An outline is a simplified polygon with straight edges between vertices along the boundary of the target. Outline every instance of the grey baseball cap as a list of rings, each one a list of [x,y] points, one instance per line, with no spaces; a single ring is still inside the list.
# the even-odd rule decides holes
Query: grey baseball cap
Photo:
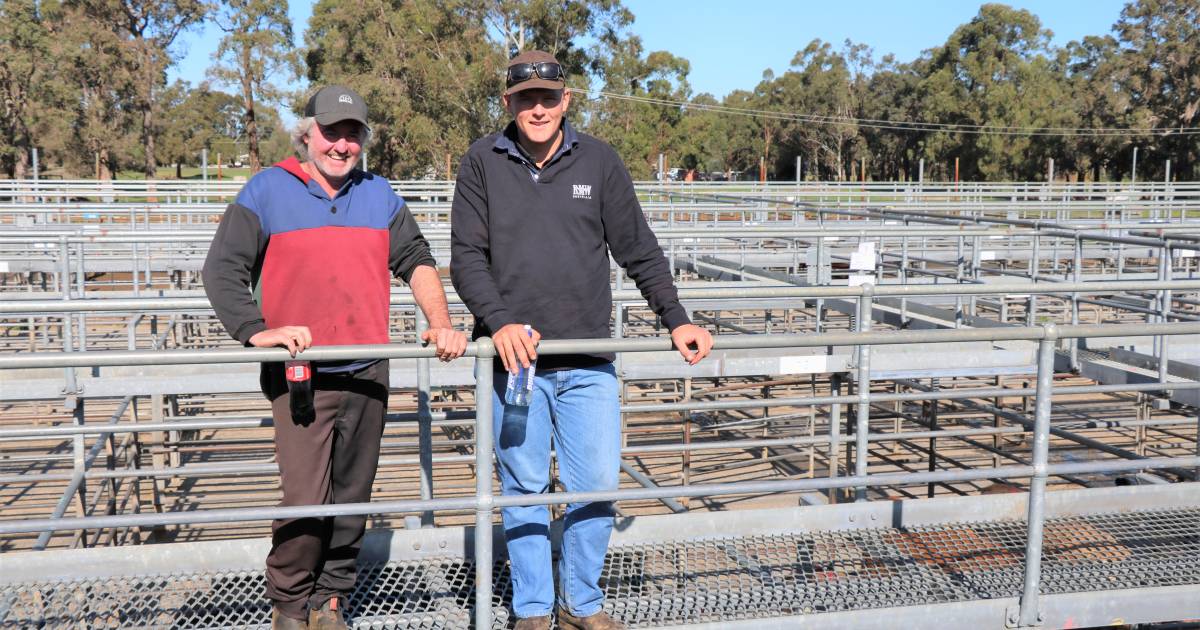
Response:
[[[331,85],[322,88],[309,99],[304,111],[304,117],[314,117],[319,124],[326,125],[336,123],[343,120],[353,120],[366,126],[368,112],[365,102],[361,96],[350,88],[339,85]]]

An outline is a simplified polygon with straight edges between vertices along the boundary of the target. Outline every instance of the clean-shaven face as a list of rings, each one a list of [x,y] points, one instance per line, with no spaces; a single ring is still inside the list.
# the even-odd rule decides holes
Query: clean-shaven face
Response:
[[[329,125],[314,124],[307,135],[308,159],[327,180],[343,180],[356,165],[362,152],[362,143],[363,129],[360,123],[350,120],[345,120]]]
[[[570,91],[536,88],[520,91],[505,97],[506,108],[513,117],[523,140],[532,145],[543,145],[554,140],[570,101]]]

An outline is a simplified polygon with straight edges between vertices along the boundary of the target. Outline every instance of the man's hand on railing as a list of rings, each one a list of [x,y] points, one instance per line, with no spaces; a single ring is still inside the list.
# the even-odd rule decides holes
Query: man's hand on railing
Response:
[[[705,329],[693,324],[684,324],[671,331],[671,335],[673,343],[685,361],[691,365],[696,365],[711,352],[713,341],[711,334]],[[694,345],[695,350],[691,349]]]
[[[433,344],[436,348],[436,355],[442,362],[448,362],[462,356],[466,349],[468,340],[465,334],[452,328],[431,328],[421,333],[421,339],[426,345]]]
[[[282,346],[286,348],[293,357],[299,352],[308,349],[312,344],[312,338],[309,328],[305,326],[284,326],[277,328],[261,331],[250,338],[249,343],[253,346],[263,348]]]
[[[519,366],[529,367],[531,361],[536,360],[537,355],[536,346],[541,337],[540,333],[535,329],[531,328],[529,333],[525,332],[524,324],[507,324],[492,334],[492,340],[495,346],[497,354],[500,358],[506,370],[511,373],[517,373]]]

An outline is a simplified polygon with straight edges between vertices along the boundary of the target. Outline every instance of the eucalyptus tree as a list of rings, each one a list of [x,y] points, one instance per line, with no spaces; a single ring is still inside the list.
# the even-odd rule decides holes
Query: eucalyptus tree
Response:
[[[1116,159],[1132,144],[1130,136],[1101,133],[1100,129],[1127,129],[1136,125],[1132,111],[1130,92],[1121,88],[1120,53],[1118,42],[1112,36],[1086,36],[1082,40],[1070,42],[1064,50],[1066,78],[1071,92],[1071,104],[1079,119],[1080,133],[1068,138],[1069,150],[1065,152],[1063,168],[1075,170],[1084,178],[1098,181],[1107,178],[1110,174],[1119,175],[1125,170],[1125,161]]]
[[[56,1],[6,0],[0,4],[0,167],[9,177],[24,178],[29,176],[32,149],[45,138],[44,134],[48,121],[54,117],[53,83],[60,78],[53,53],[57,27],[61,23],[57,16],[60,7]]]
[[[315,86],[341,82],[352,87],[368,101],[373,139],[368,154],[371,169],[391,177],[447,176],[453,156],[462,155],[472,140],[497,129],[501,111],[498,102],[506,58],[500,46],[490,38],[485,23],[486,5],[478,0],[368,0],[352,3],[324,0],[315,5],[305,37],[308,80]]]
[[[204,0],[72,0],[80,8],[95,30],[106,31],[115,37],[116,47],[102,53],[116,57],[115,61],[129,77],[125,86],[128,102],[126,106],[136,114],[140,131],[143,171],[148,178],[155,178],[157,167],[155,143],[160,131],[160,97],[166,86],[166,70],[177,61],[172,47],[181,33],[203,21],[208,14],[209,6]]]
[[[245,135],[247,142],[251,173],[261,169],[259,114],[256,107],[260,104],[279,104],[286,94],[274,82],[275,77],[284,76],[290,78],[301,75],[299,52],[294,48],[292,24],[288,14],[288,0],[222,0],[214,21],[225,34],[214,54],[215,65],[209,69],[209,75],[223,84],[237,86],[242,101]]]
[[[647,179],[657,167],[658,154],[664,153],[682,161],[676,150],[677,135],[676,128],[685,115],[685,104],[690,96],[690,87],[686,79],[690,67],[688,61],[664,51],[644,52],[641,38],[632,35],[609,47],[607,54],[597,60],[599,81],[603,95],[590,109],[586,129],[612,145],[624,161],[635,179]]]
[[[1051,57],[1050,34],[1032,13],[998,4],[985,4],[975,18],[955,30],[945,44],[932,50],[917,66],[922,76],[919,98],[927,121],[954,126],[951,130],[933,131],[926,137],[925,157],[948,163],[959,157],[963,177],[996,180],[1037,177],[1042,171],[1042,163],[1049,149],[1033,129],[1074,128],[1076,121],[1068,102],[1068,93],[1061,73]]]
[[[600,47],[617,44],[622,38],[621,34],[633,21],[633,14],[617,0],[484,0],[487,23],[494,33],[499,35],[504,53],[510,58],[522,50],[544,50],[553,54],[566,68],[570,74],[582,77],[597,71],[595,53],[587,45],[589,40]]]
[[[1190,128],[1193,133],[1200,124],[1200,0],[1139,0],[1126,5],[1114,29],[1122,51],[1116,60],[1121,87],[1129,94],[1131,112],[1137,127],[1165,129],[1145,139],[1161,157],[1172,159],[1176,172],[1185,177],[1195,177],[1200,156],[1200,137],[1184,132]]]

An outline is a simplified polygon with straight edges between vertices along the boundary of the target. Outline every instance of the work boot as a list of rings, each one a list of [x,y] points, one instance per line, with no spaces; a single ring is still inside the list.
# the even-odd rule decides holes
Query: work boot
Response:
[[[558,627],[569,630],[625,630],[626,626],[615,620],[604,611],[585,617],[576,617],[564,608],[560,606],[557,613]]]
[[[513,630],[549,630],[551,626],[551,619],[549,615],[523,618],[518,619]]]
[[[277,607],[273,607],[272,611],[271,626],[272,630],[305,630],[309,627],[305,620],[297,619],[287,616],[280,611]]]
[[[310,609],[308,623],[308,629],[313,630],[348,630],[348,626],[343,619],[342,609],[344,605],[344,597],[336,596],[329,599],[318,608]]]

